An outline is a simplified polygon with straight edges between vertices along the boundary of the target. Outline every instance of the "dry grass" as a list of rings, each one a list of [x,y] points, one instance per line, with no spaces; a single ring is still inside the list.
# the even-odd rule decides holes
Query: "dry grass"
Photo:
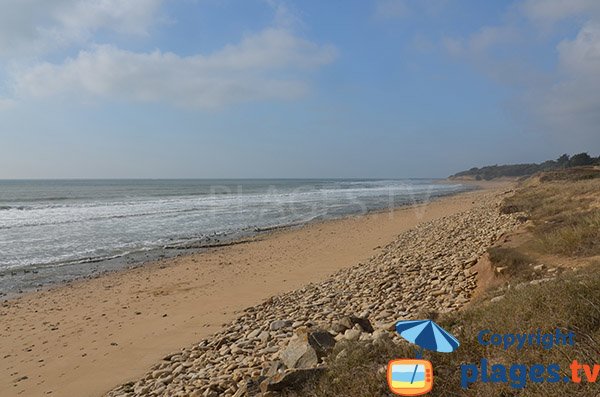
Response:
[[[568,256],[591,256],[600,254],[600,210],[594,210],[589,212],[574,215],[563,220],[559,224],[555,224],[551,227],[544,227],[542,231],[536,233],[537,238],[536,243],[538,250],[544,252]]]
[[[490,247],[487,251],[489,255],[490,261],[493,267],[503,269],[502,274],[514,278],[518,278],[522,280],[530,280],[535,278],[536,274],[531,265],[533,261],[528,257],[517,249],[506,247]]]
[[[575,167],[561,170],[551,171],[545,172],[539,176],[540,181],[544,182],[553,181],[575,181],[588,180],[600,178],[600,169],[597,167],[591,167]]]
[[[586,180],[568,180],[545,182],[543,176],[533,182],[529,181],[511,197],[507,198],[502,207],[504,213],[525,212],[533,223],[531,230],[534,237],[532,247],[540,253],[570,256],[592,256],[600,254],[600,198],[600,179]]]
[[[435,379],[431,396],[600,396],[600,383],[545,383],[528,382],[524,389],[513,388],[508,384],[475,382],[466,389],[461,388],[461,364],[468,363],[479,364],[484,357],[492,364],[560,364],[562,378],[570,374],[569,365],[573,359],[589,364],[600,363],[600,263],[589,258],[600,253],[600,178],[600,172],[585,170],[546,174],[524,182],[522,187],[504,202],[502,209],[505,213],[524,212],[531,221],[531,240],[524,245],[540,254],[576,257],[588,266],[579,270],[560,273],[555,280],[541,284],[502,290],[503,298],[493,303],[486,299],[479,300],[461,312],[440,316],[436,321],[456,336],[461,342],[460,348],[452,354],[426,352],[425,357],[433,363]],[[373,346],[360,341],[337,346],[337,358],[332,361],[326,374],[315,383],[307,385],[298,395],[312,397],[357,396],[364,397],[393,395],[388,392],[382,367],[392,358],[414,358],[414,350],[407,344],[397,340]],[[476,341],[480,330],[489,329],[496,333],[551,332],[557,329],[575,331],[575,346],[556,346],[547,351],[539,347],[526,347],[522,350],[483,346]],[[495,247],[488,250],[493,266],[505,267],[507,282],[514,285],[524,279],[541,278],[532,269],[530,257],[521,244],[517,247]],[[486,296],[499,295],[489,290]]]
[[[461,346],[452,354],[426,352],[424,357],[433,363],[435,379],[431,396],[597,396],[600,390],[599,385],[583,382],[579,384],[567,383],[538,383],[528,382],[524,389],[515,389],[508,384],[475,382],[466,389],[461,388],[461,364],[470,363],[479,365],[481,358],[487,358],[490,363],[510,364],[559,364],[561,368],[561,378],[570,374],[569,365],[573,359],[586,363],[596,363],[600,354],[600,266],[596,265],[587,269],[561,277],[555,281],[519,290],[510,290],[501,301],[493,303],[485,302],[461,312],[439,317],[438,323],[451,332],[460,340]],[[337,352],[344,351],[331,364],[325,376],[305,388],[299,395],[313,397],[359,396],[363,397],[392,395],[387,389],[384,372],[380,369],[392,358],[414,358],[415,350],[406,344],[391,341],[375,347],[361,342],[346,343],[337,347]],[[576,332],[575,346],[556,346],[547,351],[539,347],[526,347],[520,351],[480,345],[476,339],[479,331],[489,329],[498,333],[535,332],[540,329],[544,332],[552,332],[557,328]]]

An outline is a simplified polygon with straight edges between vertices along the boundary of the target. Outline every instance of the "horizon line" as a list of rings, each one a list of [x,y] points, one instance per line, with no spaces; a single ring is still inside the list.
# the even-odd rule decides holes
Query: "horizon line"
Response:
[[[415,179],[448,179],[448,177],[90,177],[51,177],[49,178],[0,178],[0,181],[79,181],[92,180],[101,181],[146,180],[233,180],[392,180]]]

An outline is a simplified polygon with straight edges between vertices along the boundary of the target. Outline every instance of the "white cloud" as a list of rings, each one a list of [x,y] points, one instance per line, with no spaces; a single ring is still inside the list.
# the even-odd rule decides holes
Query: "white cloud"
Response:
[[[484,27],[470,38],[469,43],[472,50],[479,52],[485,51],[491,47],[500,44],[511,43],[515,41],[518,37],[516,30],[512,27],[508,26],[488,26]]]
[[[291,29],[303,26],[302,19],[298,16],[299,12],[289,3],[283,0],[263,0],[274,10],[274,24],[278,27],[287,29]]]
[[[105,98],[146,102],[168,102],[179,106],[207,108],[253,100],[296,98],[306,93],[308,86],[302,77],[307,70],[332,62],[336,55],[335,48],[328,46],[321,46],[295,36],[285,29],[272,28],[244,38],[239,44],[227,46],[213,54],[184,57],[168,52],[137,53],[123,50],[107,45],[80,52],[76,57],[59,64],[43,63],[17,73],[14,78],[16,94],[21,98],[33,97],[42,98],[62,95],[69,98]]]
[[[84,40],[90,37],[96,30],[103,29],[111,30],[119,33],[137,35],[146,35],[148,27],[154,22],[156,14],[163,0],[80,0],[56,10],[54,18],[58,23],[57,27],[48,29],[43,32],[67,42],[74,40]]]
[[[24,56],[36,56],[73,44],[81,44],[90,38],[95,32],[103,29],[125,34],[144,35],[150,26],[154,23],[163,0],[3,0],[0,4],[0,59]]]
[[[574,0],[570,1],[550,0],[527,0],[517,9],[525,19],[512,18],[506,25],[486,26],[466,38],[443,38],[442,43],[449,54],[465,60],[491,79],[515,89],[515,95],[506,105],[526,125],[551,136],[566,145],[600,144],[600,134],[597,129],[600,124],[600,1]],[[528,46],[544,45],[543,40],[549,40],[553,35],[538,35],[534,32],[555,33],[560,29],[553,28],[554,24],[569,18],[579,29],[577,36],[571,39],[565,38],[556,45],[556,67],[540,68],[536,60],[528,59]]]
[[[31,98],[48,98],[61,97],[76,100],[111,99],[128,101],[161,102],[190,107],[216,107],[238,102],[266,99],[291,99],[305,94],[309,88],[306,78],[307,71],[330,62],[335,58],[335,49],[330,46],[320,46],[293,34],[294,28],[302,24],[285,0],[263,0],[273,8],[274,20],[273,27],[256,34],[246,36],[240,43],[226,46],[215,53],[181,56],[167,51],[133,52],[111,45],[96,45],[98,34],[106,31],[129,35],[149,35],[149,30],[158,20],[163,0],[5,0],[0,6],[0,67],[5,60],[4,81],[0,81],[0,105],[3,109]],[[66,48],[79,51],[76,56],[52,63],[38,61],[45,56]]]
[[[533,84],[527,87],[522,101],[525,110],[531,113],[531,121],[560,139],[580,145],[600,145],[600,133],[598,129],[600,122],[600,2],[577,0],[569,2],[560,2],[552,0],[547,2],[529,1],[531,17],[535,17],[546,25],[554,23],[566,18],[577,16],[585,21],[573,39],[563,39],[556,45],[557,65],[551,84]]]
[[[597,16],[600,15],[600,1],[596,0],[526,0],[521,6],[521,10],[524,15],[532,20],[544,25],[550,25],[564,19],[583,15],[589,17],[593,15]]]
[[[524,62],[509,55],[514,48],[518,47],[522,39],[520,31],[516,26],[499,26],[485,26],[465,38],[443,37],[442,44],[448,54],[459,59],[463,59],[492,79],[501,83],[512,86],[526,84],[545,78]]]
[[[559,78],[549,87],[535,87],[526,97],[531,107],[548,128],[556,129],[564,133],[568,131],[571,136],[581,134],[590,137],[596,136],[596,143],[600,144],[600,133],[597,128],[600,124],[600,24],[591,22],[583,26],[574,40],[563,40],[557,46],[559,70]]]
[[[600,75],[600,23],[593,22],[589,22],[580,30],[576,38],[572,40],[564,40],[559,43],[557,47],[559,58],[559,64],[564,73],[578,77],[587,77]],[[600,83],[600,79],[596,81]]]
[[[443,44],[448,52],[452,55],[457,56],[474,56],[479,55],[496,46],[502,44],[509,44],[518,39],[518,32],[513,26],[484,26],[478,31],[474,33],[465,39],[461,39],[448,37],[443,37]]]

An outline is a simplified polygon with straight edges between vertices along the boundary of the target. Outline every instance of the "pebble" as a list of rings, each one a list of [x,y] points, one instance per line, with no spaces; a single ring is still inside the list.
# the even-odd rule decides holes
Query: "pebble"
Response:
[[[292,326],[293,322],[290,320],[276,320],[271,323],[269,327],[271,331],[275,331]]]
[[[278,366],[279,356],[294,336],[294,331],[313,326],[329,330],[337,341],[344,339],[370,341],[375,344],[392,335],[396,321],[415,317],[424,310],[455,311],[468,303],[477,284],[476,275],[472,268],[487,248],[519,225],[518,214],[500,214],[499,207],[501,197],[491,192],[469,210],[424,223],[399,235],[393,242],[380,249],[367,261],[339,271],[326,280],[271,298],[261,304],[245,309],[236,320],[224,325],[222,330],[194,345],[185,348],[154,366],[152,371],[132,383],[122,385],[107,393],[107,397],[126,396],[131,397],[154,396],[245,396],[248,383]],[[376,331],[371,334],[349,322],[346,317],[358,315],[372,320]]]

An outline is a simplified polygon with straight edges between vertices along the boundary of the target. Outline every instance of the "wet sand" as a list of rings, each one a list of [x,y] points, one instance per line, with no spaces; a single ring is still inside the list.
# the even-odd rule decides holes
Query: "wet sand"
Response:
[[[74,282],[45,291],[34,292],[0,304],[0,396],[100,396],[115,386],[141,375],[164,356],[213,333],[225,322],[235,319],[236,313],[269,297],[325,278],[333,272],[368,259],[398,234],[423,222],[468,209],[483,191],[473,191],[441,199],[431,203],[396,209],[391,211],[310,224],[300,228],[275,231],[247,243],[211,249],[205,252],[154,262],[139,268],[104,275],[95,279]],[[506,184],[490,184],[491,188],[506,189]]]

